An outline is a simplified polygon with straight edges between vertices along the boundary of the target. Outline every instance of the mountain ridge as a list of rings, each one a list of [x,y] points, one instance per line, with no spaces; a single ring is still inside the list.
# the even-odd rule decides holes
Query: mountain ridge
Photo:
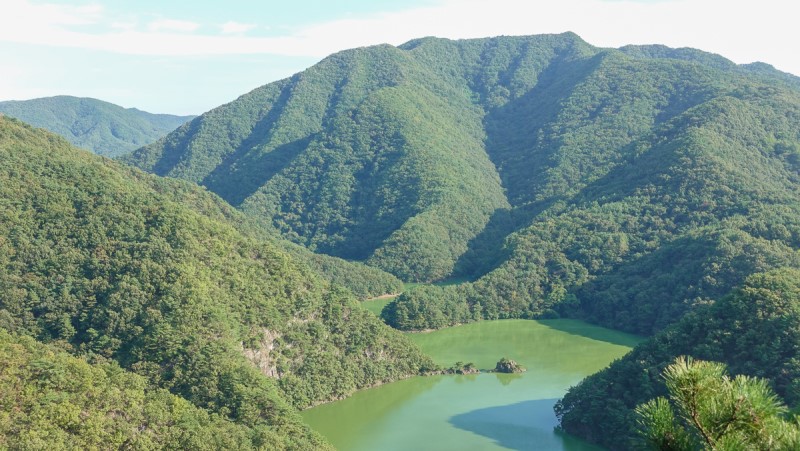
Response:
[[[632,332],[650,333],[675,320],[694,304],[720,296],[755,270],[796,263],[798,225],[790,211],[797,211],[797,130],[798,86],[795,78],[761,65],[737,65],[717,55],[695,50],[642,45],[609,50],[592,46],[573,33],[462,40],[421,38],[396,47],[385,45],[343,51],[294,76],[257,89],[196,119],[163,139],[126,157],[125,161],[156,173],[200,182],[278,233],[312,250],[359,260],[412,282],[466,277],[474,281],[456,287],[415,289],[402,294],[386,313],[395,327],[428,329],[481,318],[580,316]],[[643,277],[628,261],[668,257],[682,246],[694,249],[682,281],[689,287],[645,301],[630,292],[616,314],[607,314],[612,292]],[[668,280],[666,260],[651,265],[654,280]],[[738,217],[758,217],[757,225],[743,225]],[[742,263],[718,265],[724,254]]]
[[[47,129],[64,137],[74,145],[88,149],[97,154],[112,157],[124,154],[152,142],[196,116],[181,116],[166,114],[154,114],[135,108],[126,108],[98,99],[62,95],[17,101],[0,101],[0,113],[17,118],[32,125]]]
[[[632,408],[662,391],[660,371],[680,353],[726,362],[733,372],[766,377],[790,405],[797,405],[800,239],[800,82],[764,64],[737,65],[713,53],[654,45],[606,49],[592,46],[573,33],[462,40],[420,38],[397,47],[384,45],[342,51],[299,74],[261,87],[204,114],[121,160],[165,178],[74,150],[58,137],[0,117],[0,327],[97,362],[107,375],[106,359],[193,404],[197,418],[222,418],[214,425],[236,436],[256,437],[266,428],[275,447],[311,449],[327,445],[299,421],[295,410],[346,396],[357,389],[437,369],[410,341],[359,307],[351,293],[328,281],[364,287],[359,296],[399,291],[399,281],[468,280],[454,285],[409,287],[382,311],[382,319],[399,330],[429,330],[483,319],[572,317],[652,337],[628,356],[570,390],[556,409],[563,429],[619,449],[633,446]],[[0,335],[0,344],[30,341]],[[15,355],[20,368],[31,366]]]

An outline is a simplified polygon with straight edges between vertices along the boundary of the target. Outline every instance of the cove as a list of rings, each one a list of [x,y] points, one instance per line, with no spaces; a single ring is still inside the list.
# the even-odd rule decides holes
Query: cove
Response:
[[[565,391],[586,376],[602,369],[632,348],[640,338],[574,320],[499,320],[480,322],[448,328],[428,333],[410,334],[411,338],[439,364],[449,366],[457,361],[472,362],[480,369],[492,369],[501,357],[512,358],[529,370],[522,374],[501,374],[453,375],[413,378],[361,391],[347,399],[306,410],[302,414],[304,420],[342,451],[382,450],[501,450],[505,449],[584,450],[600,449],[575,438],[555,431],[556,420],[552,407]]]

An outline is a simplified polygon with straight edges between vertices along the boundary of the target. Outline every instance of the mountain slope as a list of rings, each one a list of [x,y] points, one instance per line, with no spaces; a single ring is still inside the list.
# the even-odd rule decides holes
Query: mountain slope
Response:
[[[529,94],[487,115],[487,150],[498,168],[512,206],[508,215],[487,228],[482,252],[462,257],[480,278],[471,285],[441,289],[432,288],[406,292],[387,313],[387,319],[398,328],[423,329],[485,318],[581,315],[608,326],[639,333],[651,333],[676,320],[693,305],[718,297],[756,271],[798,263],[798,150],[800,143],[800,96],[798,90],[770,78],[754,77],[738,69],[726,72],[691,61],[634,59],[610,50],[583,63],[582,70],[555,68],[550,79],[543,76]]]
[[[495,169],[483,149],[482,109],[475,105],[466,79],[458,77],[459,85],[435,72],[436,68],[410,50],[382,46],[338,53],[298,76],[259,88],[230,104],[215,109],[153,145],[135,152],[127,161],[158,174],[179,177],[201,183],[238,207],[264,218],[287,237],[317,251],[350,258],[363,259],[406,280],[435,280],[448,276],[470,241],[482,230],[494,211],[508,207]],[[478,44],[467,58],[480,58],[481,48]]]
[[[9,118],[0,118],[0,327],[53,343],[80,355],[109,359],[202,408],[252,429],[267,427],[278,435],[282,447],[314,449],[325,444],[300,421],[294,409],[345,396],[357,389],[415,374],[434,366],[410,341],[361,308],[349,293],[329,286],[273,244],[248,231],[248,219],[202,189],[186,182],[158,178],[73,148],[62,139]]]
[[[689,314],[676,324],[662,331],[604,370],[587,378],[571,389],[555,407],[563,430],[613,449],[637,449],[637,439],[634,409],[636,405],[667,393],[661,371],[681,355],[726,363],[732,374],[743,374],[768,379],[775,390],[789,405],[795,406],[799,403],[800,359],[800,272],[796,269],[782,269],[750,276],[744,284],[711,306],[705,306]]]
[[[405,292],[386,313],[390,323],[401,328],[431,328],[483,318],[579,315],[618,328],[646,334],[661,329],[693,306],[722,295],[755,271],[798,264],[798,170],[800,142],[800,91],[796,78],[762,65],[739,66],[719,56],[691,49],[671,49],[661,46],[630,46],[617,50],[592,47],[573,34],[462,40],[423,38],[398,47],[380,46],[339,52],[295,77],[266,85],[208,113],[125,159],[145,170],[198,182],[292,240],[316,251],[361,260],[413,282],[466,277],[474,282],[447,288],[422,288]],[[657,281],[651,296],[636,295],[644,280]],[[682,270],[669,275],[679,256]]]
[[[13,336],[0,328],[0,445],[9,449],[101,449],[122,448],[145,449],[254,449],[263,446],[279,446],[279,436],[265,428],[255,430],[230,422],[217,415],[210,415],[181,398],[162,390],[149,388],[146,379],[123,370],[111,363],[89,364],[84,360],[71,356],[61,349],[45,346],[28,337]]]
[[[63,136],[74,145],[90,150],[97,154],[111,157],[121,155],[153,142],[193,118],[195,116],[178,116],[166,114],[152,114],[133,108],[126,109],[116,105],[96,99],[65,96],[57,96],[23,101],[0,101],[0,113],[13,117]]]

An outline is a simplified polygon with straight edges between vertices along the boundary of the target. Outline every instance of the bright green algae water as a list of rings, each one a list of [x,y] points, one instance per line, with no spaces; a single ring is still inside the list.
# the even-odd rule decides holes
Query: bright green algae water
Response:
[[[455,375],[413,378],[358,392],[348,399],[316,407],[303,412],[303,418],[341,451],[383,450],[489,450],[496,449],[593,450],[597,448],[570,436],[553,431],[557,423],[552,407],[569,387],[623,355],[639,341],[636,337],[573,320],[502,320],[479,322],[422,334],[410,334],[411,338],[440,364],[449,366],[457,361],[472,362],[480,369],[492,369],[501,357],[513,358],[528,369],[527,373],[510,375],[489,373],[464,376]]]
[[[384,307],[394,300],[394,297],[390,298],[374,299],[370,300],[362,301],[360,305],[370,311],[375,315],[380,317],[382,311]]]

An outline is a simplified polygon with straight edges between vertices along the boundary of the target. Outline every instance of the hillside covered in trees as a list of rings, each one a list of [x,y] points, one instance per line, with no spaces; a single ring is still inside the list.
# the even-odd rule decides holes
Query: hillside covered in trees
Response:
[[[587,378],[571,389],[555,407],[561,426],[566,431],[602,445],[610,449],[640,449],[635,407],[657,397],[668,395],[662,371],[680,355],[726,364],[731,374],[762,378],[768,381],[770,387],[790,406],[800,406],[800,270],[784,268],[749,276],[745,283],[713,304],[699,307],[637,347],[633,351],[604,370]],[[773,449],[788,449],[776,445]],[[743,447],[729,449],[759,449]],[[698,449],[688,447],[675,449]]]
[[[636,424],[644,409],[662,417],[681,412],[661,375],[680,355],[711,361],[712,380],[724,380],[724,370],[757,378],[793,409],[800,404],[800,109],[800,79],[761,64],[739,65],[703,51],[656,46],[596,47],[568,34],[453,41],[435,38],[343,51],[292,77],[268,84],[194,119],[150,115],[93,100],[64,97],[34,100],[31,116],[5,112],[50,129],[102,154],[146,145],[120,159],[138,169],[82,152],[55,135],[0,116],[0,396],[0,435],[0,447],[91,447],[104,442],[118,447],[327,449],[325,441],[301,422],[296,410],[346,396],[361,388],[439,369],[411,341],[356,304],[358,299],[406,290],[382,310],[383,321],[400,330],[427,330],[483,319],[572,317],[652,337],[609,368],[574,387],[556,406],[563,430],[617,450],[639,446]],[[695,446],[700,438],[689,427],[679,434]],[[27,102],[3,102],[0,108],[22,108]],[[783,428],[783,405],[773,424]],[[674,423],[676,433],[691,424]]]
[[[72,356],[57,346],[46,346],[29,337],[14,336],[0,328],[0,407],[0,445],[7,449],[243,449],[270,445],[270,433],[265,426],[257,430],[240,425],[196,407],[187,401],[162,389],[152,389],[145,378],[122,369],[112,362],[89,364],[86,360]]]
[[[121,155],[153,142],[193,118],[195,116],[179,116],[167,114],[153,114],[133,108],[126,108],[96,99],[67,96],[57,96],[21,101],[0,101],[0,113],[16,118],[35,126],[43,128],[60,135],[76,146],[90,150],[97,154],[111,157]]]
[[[406,292],[383,313],[389,324],[402,329],[431,329],[483,318],[578,316],[625,331],[649,334],[666,326],[694,307],[722,296],[752,273],[780,266],[799,266],[800,80],[763,64],[737,65],[719,56],[691,49],[644,46],[604,49],[591,46],[572,33],[523,37],[504,37],[456,41],[426,37],[397,47],[386,45],[343,51],[290,78],[268,84],[201,116],[162,139],[127,156],[124,160],[148,171],[199,183],[281,235],[313,251],[361,261],[410,282],[465,278],[473,282],[447,287],[421,287]]]
[[[411,341],[359,306],[350,292],[330,285],[251,225],[250,220],[195,184],[156,177],[72,147],[62,138],[7,117],[0,117],[0,329],[0,392],[5,414],[0,416],[1,446],[42,448],[117,443],[122,447],[191,447],[207,438],[204,447],[235,449],[258,448],[326,449],[325,441],[301,422],[295,409],[346,396],[357,389],[433,370],[435,366]]]

